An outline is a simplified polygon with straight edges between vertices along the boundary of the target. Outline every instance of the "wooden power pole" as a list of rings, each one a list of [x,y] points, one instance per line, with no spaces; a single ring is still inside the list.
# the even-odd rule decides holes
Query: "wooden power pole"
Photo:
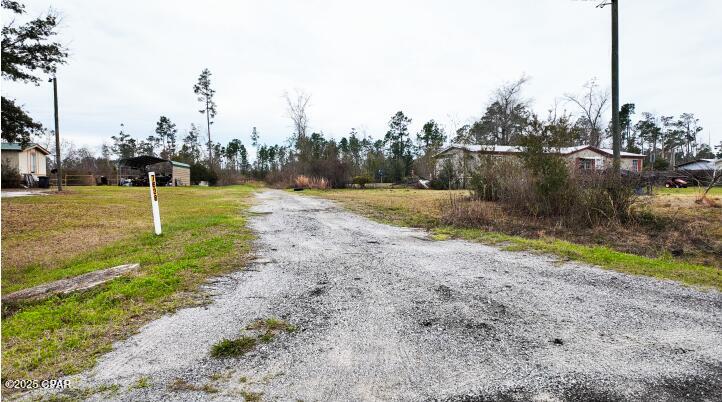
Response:
[[[56,156],[56,169],[57,185],[58,191],[62,191],[62,182],[61,155],[60,150],[59,127],[59,121],[58,100],[57,83],[57,79],[55,76],[51,79],[53,83],[54,103],[54,116],[55,134]]]
[[[616,175],[620,172],[621,156],[621,133],[619,113],[620,112],[619,97],[619,43],[618,20],[618,4],[619,0],[611,0],[612,50],[611,65],[612,91],[612,126],[613,148],[613,168]]]

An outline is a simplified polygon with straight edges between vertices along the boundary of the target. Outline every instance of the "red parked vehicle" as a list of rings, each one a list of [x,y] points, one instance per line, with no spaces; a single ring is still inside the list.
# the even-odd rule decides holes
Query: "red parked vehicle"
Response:
[[[671,178],[666,180],[665,185],[666,188],[686,188],[689,186],[688,185],[687,181],[681,178]]]

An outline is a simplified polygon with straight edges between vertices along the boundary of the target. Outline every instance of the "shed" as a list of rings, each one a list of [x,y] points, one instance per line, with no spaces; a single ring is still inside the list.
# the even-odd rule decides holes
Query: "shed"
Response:
[[[189,186],[191,183],[190,165],[188,164],[176,161],[169,161],[172,167],[172,171],[173,185],[178,186]]]
[[[156,172],[156,180],[159,185],[172,186],[188,186],[191,184],[190,179],[190,165],[180,162],[168,160],[149,155],[144,155],[135,157],[123,159],[119,161],[118,178],[119,185],[144,186],[148,185],[147,173],[151,171]]]
[[[20,175],[46,176],[47,157],[50,153],[47,149],[37,144],[32,143],[23,148],[19,143],[2,143],[1,148],[2,161],[5,165],[16,169]]]

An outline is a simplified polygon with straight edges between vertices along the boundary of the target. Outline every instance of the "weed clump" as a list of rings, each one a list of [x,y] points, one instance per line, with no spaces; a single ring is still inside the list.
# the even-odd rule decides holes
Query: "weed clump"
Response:
[[[271,317],[269,318],[257,320],[246,327],[247,330],[256,332],[257,336],[244,336],[234,340],[224,339],[212,346],[211,352],[211,356],[217,358],[237,357],[242,356],[255,348],[259,341],[263,343],[270,343],[278,333],[282,331],[289,333],[296,331],[296,327],[281,319]]]
[[[252,337],[244,336],[237,339],[224,339],[212,346],[211,351],[211,356],[217,358],[237,357],[242,356],[254,349],[258,341]]]
[[[242,392],[241,390],[241,395],[244,399],[244,401],[249,402],[260,402],[262,397],[263,393],[254,392],[243,390]]]
[[[211,384],[204,384],[203,386],[199,386],[188,382],[185,380],[177,378],[173,383],[169,384],[167,388],[171,391],[198,391],[208,393],[217,393],[219,390]]]

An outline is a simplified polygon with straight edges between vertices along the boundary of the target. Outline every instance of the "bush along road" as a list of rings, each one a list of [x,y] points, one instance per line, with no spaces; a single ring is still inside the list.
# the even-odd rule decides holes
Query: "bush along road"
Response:
[[[505,400],[719,400],[722,387],[722,295],[716,290],[702,291],[669,281],[629,275],[526,252],[514,252],[460,240],[432,241],[424,231],[382,225],[346,211],[330,201],[279,191],[262,191],[249,224],[256,233],[256,259],[242,271],[214,279],[206,288],[214,296],[208,305],[184,309],[145,325],[137,335],[118,343],[91,371],[70,378],[73,387],[62,394],[92,399],[143,400]]]

